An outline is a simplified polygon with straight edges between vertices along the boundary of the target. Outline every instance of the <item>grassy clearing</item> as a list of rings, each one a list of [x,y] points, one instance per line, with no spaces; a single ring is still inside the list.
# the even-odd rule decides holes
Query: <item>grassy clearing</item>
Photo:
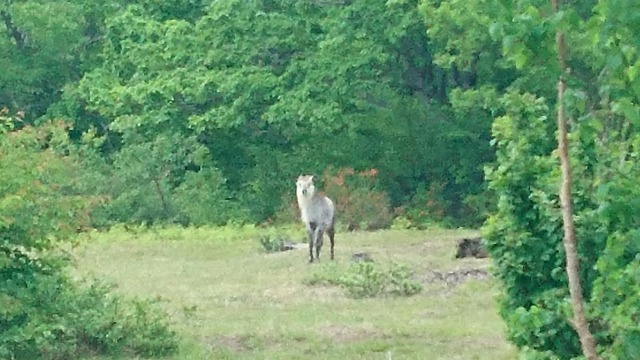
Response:
[[[338,233],[335,266],[346,270],[353,252],[369,252],[377,263],[388,264],[395,260],[407,264],[425,284],[424,290],[416,296],[403,298],[385,297],[359,300],[346,297],[344,291],[338,287],[304,285],[311,277],[329,264],[327,245],[323,250],[320,264],[307,264],[307,250],[297,250],[269,254],[263,253],[257,239],[266,230],[254,228],[194,229],[169,229],[143,232],[116,230],[106,233],[94,233],[76,250],[78,273],[104,276],[118,283],[120,292],[147,297],[160,297],[171,314],[176,328],[184,338],[184,344],[175,359],[494,359],[514,359],[515,351],[504,339],[504,327],[498,316],[494,299],[497,289],[493,280],[485,278],[470,278],[455,284],[433,279],[433,270],[443,273],[464,269],[487,269],[490,261],[476,259],[454,260],[455,240],[473,233],[464,231],[415,231],[393,230],[370,233]],[[294,228],[277,230],[286,232],[300,242],[304,234]]]

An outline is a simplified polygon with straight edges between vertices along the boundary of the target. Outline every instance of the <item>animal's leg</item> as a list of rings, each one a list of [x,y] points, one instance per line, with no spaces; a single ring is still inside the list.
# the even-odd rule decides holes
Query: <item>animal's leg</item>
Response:
[[[323,235],[324,233],[322,229],[318,228],[317,227],[315,234],[316,240],[315,238],[316,254],[316,260],[320,261],[319,260],[319,257],[320,253],[323,243]]]
[[[330,253],[331,260],[334,260],[334,246],[335,242],[334,239],[335,233],[335,229],[332,227],[327,230],[327,233],[330,240],[330,249],[331,255]]]
[[[310,260],[309,258],[309,263],[312,263],[314,260],[313,251],[314,239],[314,235],[316,227],[316,225],[314,222],[310,222],[307,226],[308,239],[309,243],[309,254]]]

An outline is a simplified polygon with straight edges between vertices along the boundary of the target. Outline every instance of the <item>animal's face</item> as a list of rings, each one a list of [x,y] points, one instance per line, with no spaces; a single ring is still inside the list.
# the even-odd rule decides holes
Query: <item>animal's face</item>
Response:
[[[300,175],[297,180],[296,185],[297,189],[297,193],[302,195],[306,197],[311,196],[315,193],[314,175]]]

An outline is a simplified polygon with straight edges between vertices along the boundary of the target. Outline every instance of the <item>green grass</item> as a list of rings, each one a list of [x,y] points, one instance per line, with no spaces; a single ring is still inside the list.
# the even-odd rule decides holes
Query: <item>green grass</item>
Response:
[[[451,286],[441,281],[427,282],[421,294],[410,297],[395,298],[351,299],[338,287],[305,285],[312,276],[330,264],[328,246],[323,249],[320,263],[308,264],[307,250],[265,254],[257,239],[263,232],[276,231],[250,227],[215,229],[169,229],[150,231],[113,230],[107,233],[93,233],[76,251],[78,273],[107,277],[119,285],[118,291],[139,296],[162,298],[183,341],[180,351],[173,359],[514,359],[516,352],[504,339],[504,326],[498,315],[494,297],[498,291],[493,279],[470,279]],[[370,233],[337,233],[335,267],[345,270],[353,253],[365,251],[371,254],[376,262],[386,266],[393,261],[403,262],[413,269],[417,277],[427,279],[433,270],[442,272],[474,268],[488,269],[491,261],[476,259],[454,260],[456,238],[474,234],[467,231],[432,230],[428,231],[389,230]],[[282,229],[301,242],[303,235],[299,229]]]

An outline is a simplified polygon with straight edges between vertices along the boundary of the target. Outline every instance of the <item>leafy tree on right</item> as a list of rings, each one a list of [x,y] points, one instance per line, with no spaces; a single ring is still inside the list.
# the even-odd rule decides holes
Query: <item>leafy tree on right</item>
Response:
[[[439,56],[453,64],[466,64],[474,57],[487,57],[497,43],[502,50],[495,62],[496,66],[513,71],[513,78],[494,78],[494,84],[485,87],[487,93],[498,90],[500,96],[494,109],[493,140],[497,157],[496,163],[485,170],[489,186],[498,199],[497,208],[483,228],[503,289],[500,299],[501,313],[507,324],[509,338],[528,359],[570,359],[583,357],[571,306],[563,241],[563,219],[558,191],[561,178],[559,154],[556,150],[556,109],[561,104],[567,121],[569,162],[573,175],[571,191],[580,279],[589,331],[594,335],[598,356],[608,359],[631,359],[640,357],[640,296],[640,234],[639,230],[640,190],[636,184],[640,171],[637,161],[640,136],[636,130],[640,120],[640,55],[640,3],[633,1],[588,1],[563,3],[556,13],[548,1],[423,1],[422,6],[430,30],[460,24],[461,37],[451,38],[449,32],[429,31],[433,41],[447,44]],[[557,57],[556,31],[563,32],[567,52],[564,67]],[[566,90],[559,105],[555,84],[562,73],[566,78]],[[476,14],[477,21],[459,21],[470,13]]]

